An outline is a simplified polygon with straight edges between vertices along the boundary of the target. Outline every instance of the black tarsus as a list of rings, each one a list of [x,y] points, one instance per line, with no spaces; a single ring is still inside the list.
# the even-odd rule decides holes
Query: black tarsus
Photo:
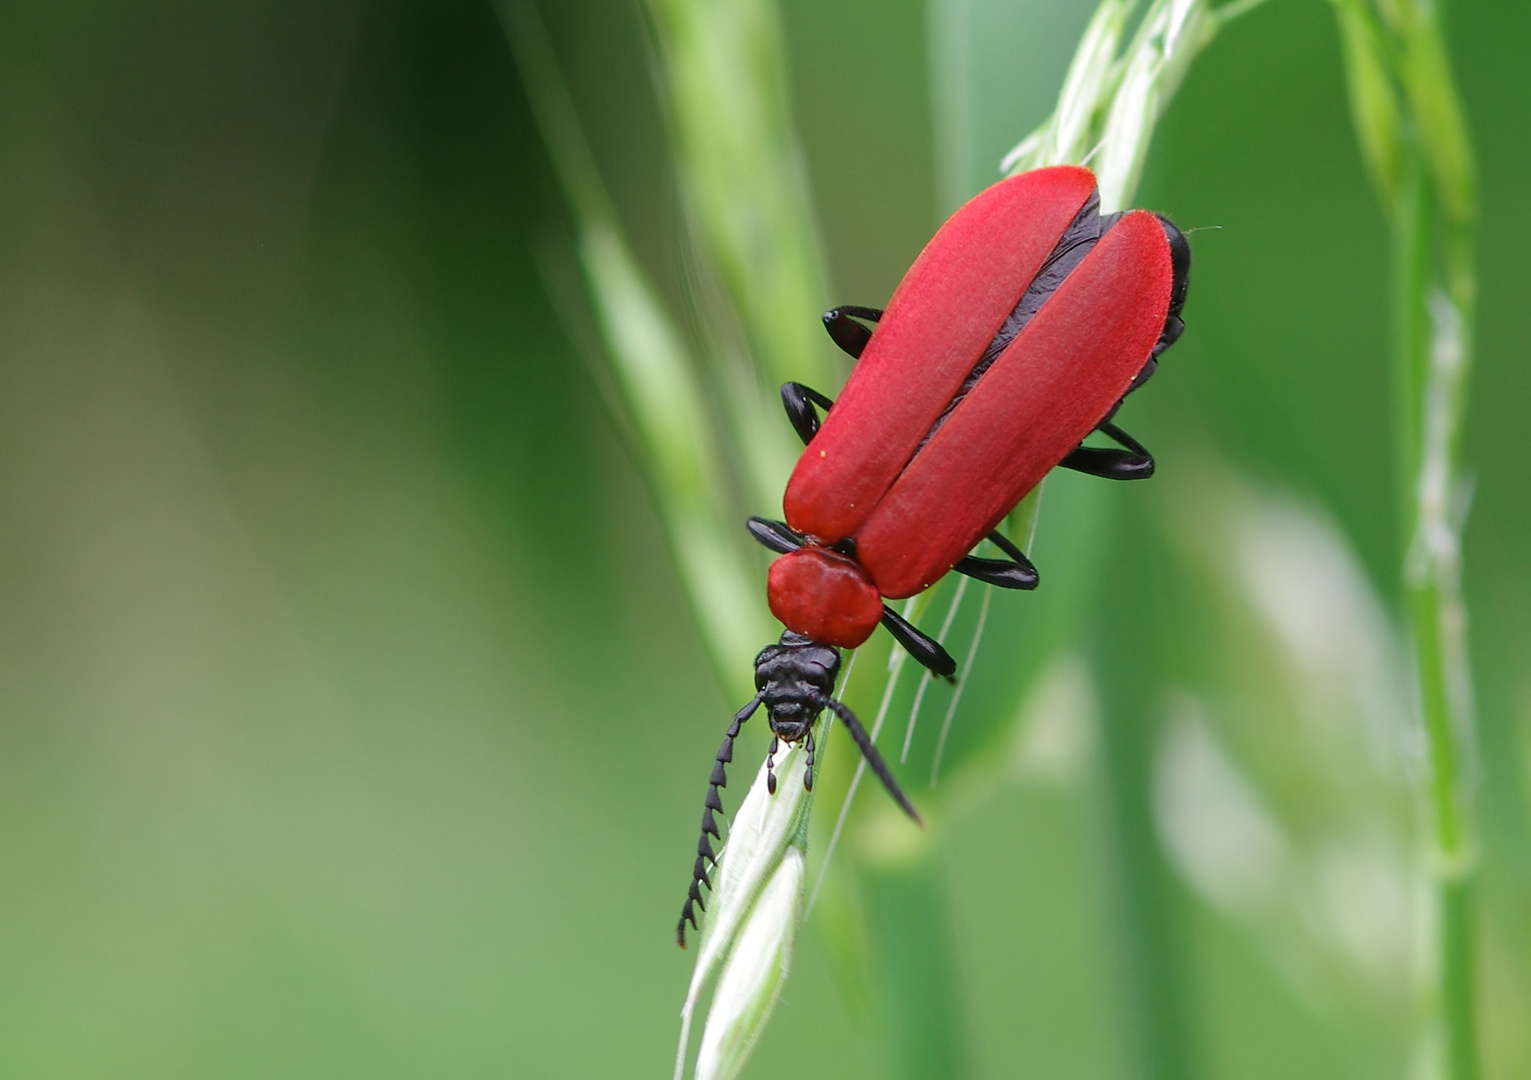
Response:
[[[953,676],[956,669],[956,662],[937,641],[919,630],[885,604],[881,620],[882,624],[916,661],[936,675],[946,678],[949,682],[955,682]]]
[[[1141,443],[1113,423],[1103,422],[1096,429],[1112,439],[1126,449],[1120,450],[1079,446],[1060,462],[1061,467],[1106,479],[1121,480],[1145,479],[1153,475],[1155,468],[1154,458]]]
[[[752,537],[764,547],[778,554],[787,554],[804,546],[804,540],[784,523],[752,515],[747,521],[746,526]]]
[[[821,708],[829,708],[840,719],[853,739],[857,744],[868,764],[893,798],[914,822],[923,826],[923,820],[898,785],[868,734],[852,711],[842,703],[830,697],[822,697],[814,701]]]
[[[858,360],[873,335],[871,330],[854,320],[858,319],[878,323],[884,315],[883,310],[851,305],[844,305],[823,313],[823,321],[827,332],[838,347]]]
[[[1165,347],[1162,336],[1160,342],[1155,346],[1156,352],[1149,359],[1129,387],[1123,398],[1113,408],[1111,415],[1119,408],[1126,396],[1131,394],[1148,381],[1157,370],[1157,354]]]
[[[1151,459],[1151,454],[1142,444],[1115,424],[1107,422],[1099,425],[1098,429],[1119,444],[1136,454]]]
[[[1001,549],[1009,558],[1003,559],[981,558],[970,554],[957,562],[952,570],[988,584],[1004,588],[1026,590],[1035,589],[1039,582],[1038,572],[1027,556],[1003,534],[995,530],[988,535],[987,539]]]
[[[818,391],[797,382],[786,382],[780,389],[783,406],[794,429],[805,446],[819,430],[820,420],[815,405],[827,411],[832,407],[833,401]]]
[[[721,834],[714,817],[714,811],[723,812],[718,789],[726,785],[726,765],[732,761],[734,741],[743,725],[763,703],[764,693],[758,693],[736,715],[729,727],[717,753],[707,793],[702,821],[702,830],[698,845],[691,884],[676,931],[677,944],[682,948],[686,947],[685,930],[688,920],[693,928],[698,928],[695,909],[706,910],[700,890],[703,884],[710,888],[709,866],[717,862],[709,837],[721,840]]]

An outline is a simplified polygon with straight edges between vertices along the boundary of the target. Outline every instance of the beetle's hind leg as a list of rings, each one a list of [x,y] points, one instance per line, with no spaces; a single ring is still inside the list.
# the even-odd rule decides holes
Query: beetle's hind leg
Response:
[[[845,304],[823,314],[824,325],[832,340],[845,352],[854,358],[859,358],[874,332],[862,323],[880,321],[884,312],[878,309]],[[819,428],[820,420],[815,406],[827,412],[833,405],[833,400],[811,388],[797,382],[787,382],[780,388],[783,404],[790,421],[804,444],[808,443]]]
[[[1153,475],[1155,468],[1154,458],[1142,444],[1113,423],[1103,422],[1096,429],[1118,443],[1123,449],[1092,448],[1080,445],[1060,462],[1061,467],[1107,479],[1124,480],[1145,479]]]
[[[1127,451],[1079,447],[1060,463],[1065,467],[1109,479],[1141,479],[1153,475],[1154,459],[1142,445],[1110,422],[1126,397],[1140,388],[1155,374],[1161,355],[1178,340],[1185,330],[1182,313],[1187,294],[1191,257],[1189,242],[1183,232],[1162,215],[1157,215],[1170,247],[1172,270],[1170,303],[1160,335],[1145,363],[1124,394],[1096,429],[1107,434]]]
[[[872,337],[872,331],[857,320],[879,322],[885,313],[878,309],[848,305],[835,308],[824,313],[823,320],[826,330],[837,346],[857,360]]]
[[[1004,559],[981,558],[970,554],[955,564],[952,569],[956,572],[988,584],[1003,588],[1028,590],[1037,588],[1039,580],[1038,572],[1027,556],[1005,536],[996,530],[990,533],[987,539],[1001,549],[1009,557]]]

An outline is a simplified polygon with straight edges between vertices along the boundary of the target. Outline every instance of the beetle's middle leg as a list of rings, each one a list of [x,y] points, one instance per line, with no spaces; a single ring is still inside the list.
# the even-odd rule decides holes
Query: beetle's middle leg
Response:
[[[1106,420],[1095,428],[1118,443],[1123,449],[1092,448],[1081,445],[1072,451],[1059,463],[1061,467],[1107,479],[1126,480],[1144,479],[1153,475],[1155,467],[1154,458],[1143,445],[1116,425]]]
[[[1025,554],[1004,535],[996,530],[988,535],[987,539],[1001,549],[1008,557],[1004,559],[981,558],[970,554],[957,562],[953,567],[954,571],[988,584],[1004,588],[1028,590],[1036,588],[1039,581],[1038,573],[1034,565]]]

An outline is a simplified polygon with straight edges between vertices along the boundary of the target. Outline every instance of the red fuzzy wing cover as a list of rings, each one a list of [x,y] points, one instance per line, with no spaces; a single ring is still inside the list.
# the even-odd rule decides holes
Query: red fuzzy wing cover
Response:
[[[1139,373],[1162,332],[1170,298],[1172,269],[1168,244],[1158,219],[1150,213],[1134,210],[1115,224],[1050,298],[892,484],[855,531],[857,557],[885,597],[911,596],[937,581],[982,538],[1101,421]]]
[[[832,411],[799,460],[783,497],[785,516],[791,528],[829,544],[852,534],[890,489],[963,382],[1094,189],[1094,176],[1085,168],[1057,167],[1027,172],[994,185],[963,206],[942,227],[907,272]]]

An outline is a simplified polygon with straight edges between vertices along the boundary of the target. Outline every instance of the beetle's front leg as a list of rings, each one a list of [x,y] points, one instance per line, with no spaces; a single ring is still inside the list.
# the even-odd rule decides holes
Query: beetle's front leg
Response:
[[[757,516],[751,516],[746,523],[747,528],[753,538],[764,547],[778,554],[785,554],[795,551],[804,546],[805,540],[784,523]]]
[[[937,641],[919,630],[885,604],[881,620],[882,624],[916,661],[936,675],[954,682],[953,675],[956,669],[956,662]]]

